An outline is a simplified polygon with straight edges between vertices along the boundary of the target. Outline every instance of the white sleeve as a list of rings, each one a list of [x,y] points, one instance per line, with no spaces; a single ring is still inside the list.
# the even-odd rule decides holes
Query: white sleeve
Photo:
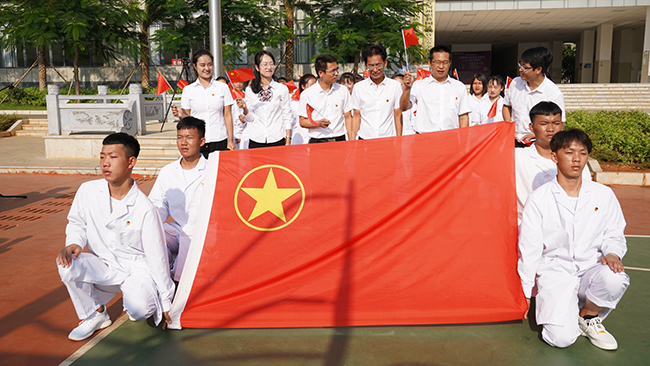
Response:
[[[182,109],[190,109],[191,111],[191,105],[190,92],[188,91],[183,91],[181,95],[181,104],[180,104]]]
[[[361,105],[360,96],[360,90],[357,86],[357,88],[353,88],[353,91],[351,96],[350,105],[351,109],[361,110],[360,109],[360,103]]]
[[[604,228],[603,241],[600,248],[603,255],[610,254],[614,254],[622,259],[626,253],[627,249],[624,231],[626,224],[620,205],[614,193],[610,189],[607,207],[607,213],[605,217],[608,218],[606,227]]]
[[[164,168],[162,168],[150,192],[148,197],[152,204],[157,208],[159,216],[164,223],[170,215],[169,212],[169,206],[166,197],[166,192],[164,186],[164,181],[166,176]]]
[[[253,122],[255,119],[255,100],[257,96],[257,94],[253,93],[252,89],[248,86],[245,91],[245,97],[244,99],[248,110],[248,114],[245,114],[244,117],[245,121],[249,122]]]
[[[170,276],[168,252],[165,244],[165,240],[162,222],[155,210],[151,210],[144,215],[142,224],[141,237],[142,245],[148,266],[162,302],[162,311],[166,312],[170,310],[174,293],[174,284]]]
[[[75,243],[83,248],[87,245],[87,223],[84,210],[83,209],[87,203],[83,203],[86,189],[83,184],[76,193],[71,207],[67,217],[68,221],[66,228],[66,240],[65,245],[68,246]]]
[[[282,110],[282,117],[284,122],[284,126],[285,130],[291,130],[293,122],[293,112],[290,103],[291,97],[288,92],[288,88],[285,87],[282,91],[280,97],[280,106]]]
[[[535,202],[531,201],[530,196],[523,210],[521,226],[519,234],[518,251],[519,257],[517,266],[521,281],[523,290],[526,298],[530,298],[535,282],[535,278],[539,263],[542,257],[543,249],[542,215]]]
[[[344,96],[343,105],[343,109],[344,113],[350,112],[352,110],[352,106],[350,100],[350,95],[346,88],[342,88],[340,89],[344,91],[344,93],[342,92],[343,98]]]

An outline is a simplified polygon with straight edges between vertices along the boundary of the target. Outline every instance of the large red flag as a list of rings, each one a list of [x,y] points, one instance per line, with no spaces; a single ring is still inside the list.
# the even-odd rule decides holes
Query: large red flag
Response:
[[[166,91],[170,89],[170,86],[161,74],[162,73],[158,73],[157,90],[156,94],[159,95],[166,92]]]
[[[432,72],[430,71],[419,68],[417,68],[417,72],[415,80],[420,80],[425,78],[431,75]]]
[[[239,68],[241,69],[236,69],[227,71],[227,73],[232,83],[233,82],[245,82],[247,81],[255,78],[255,76],[253,72],[250,68]]]
[[[418,45],[419,43],[418,39],[413,28],[408,28],[410,29],[402,30],[405,47],[406,48],[407,48],[412,45]]]
[[[172,309],[172,327],[225,328],[306,327],[492,322],[521,319],[527,307],[517,272],[517,229],[514,169],[514,148],[510,142],[514,133],[514,123],[500,122],[468,128],[380,139],[277,147],[210,154],[199,218]]]

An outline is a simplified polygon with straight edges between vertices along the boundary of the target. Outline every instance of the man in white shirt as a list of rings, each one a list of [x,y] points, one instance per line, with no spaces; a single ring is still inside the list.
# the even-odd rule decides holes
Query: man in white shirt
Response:
[[[79,341],[90,337],[95,331],[109,326],[111,322],[104,306],[121,291],[124,308],[131,319],[143,320],[153,315],[156,325],[164,318],[168,324],[171,320],[169,313],[174,292],[174,285],[169,275],[169,265],[162,224],[156,208],[138,188],[131,176],[140,148],[136,139],[124,133],[116,133],[108,136],[103,140],[100,162],[104,179],[91,181],[82,184],[75,195],[68,217],[68,224],[66,228],[66,245],[56,257],[59,274],[69,293],[78,316],[82,321],[67,337],[72,340]]]
[[[586,336],[595,346],[607,350],[616,350],[617,342],[601,323],[621,299],[630,283],[621,260],[627,249],[624,235],[625,221],[619,204],[612,190],[604,185],[582,179],[582,173],[592,147],[591,141],[585,132],[576,128],[556,133],[551,142],[552,159],[557,165],[558,177],[531,193],[524,209],[519,239],[519,253],[518,268],[523,290],[529,305],[533,287],[537,285],[536,308],[535,313],[537,324],[542,325],[542,339],[550,345],[561,348],[571,346],[580,335]]]
[[[449,77],[448,73],[451,65],[450,56],[451,52],[446,46],[436,46],[429,51],[429,65],[432,72],[429,77],[413,82],[413,77],[410,72],[406,73],[404,79],[406,87],[400,99],[400,107],[404,112],[414,106],[416,111],[414,126],[415,133],[421,133],[445,130],[469,126],[469,114],[471,110],[465,85],[459,81]]]
[[[399,104],[402,91],[401,83],[386,77],[383,71],[387,65],[387,51],[380,43],[365,49],[362,55],[370,77],[355,84],[351,100],[353,111],[352,134],[350,140],[356,139],[357,135],[361,139],[395,136],[402,136],[401,108]]]
[[[346,134],[352,137],[352,121],[350,99],[348,89],[337,83],[339,69],[336,58],[328,54],[318,55],[315,61],[315,69],[319,79],[314,85],[303,92],[300,97],[299,118],[300,125],[308,129],[309,143],[314,143],[338,141],[345,141]],[[307,110],[307,104],[313,109],[311,122]]]
[[[563,130],[562,112],[559,106],[552,102],[540,102],[530,110],[530,129],[534,132],[535,140],[532,146],[521,149],[515,149],[515,167],[518,221],[520,222],[525,203],[530,193],[542,185],[554,179],[557,174],[557,166],[551,159],[551,153],[550,142],[554,135]],[[591,176],[588,166],[583,169],[583,180],[591,180]]]
[[[148,197],[156,207],[163,222],[171,218],[173,221],[163,223],[166,244],[169,251],[173,279],[179,282],[191,240],[203,186],[203,179],[207,161],[200,152],[200,148],[205,144],[205,122],[193,117],[185,117],[177,123],[177,145],[182,157],[162,168]]]
[[[529,145],[529,141],[534,137],[529,127],[530,123],[529,114],[531,108],[541,101],[553,101],[562,109],[562,121],[566,121],[565,106],[563,95],[557,86],[545,75],[553,60],[553,56],[550,50],[544,47],[536,47],[524,51],[521,56],[521,60],[518,65],[520,76],[514,79],[505,94],[503,112],[504,120],[516,122],[516,147],[524,147]]]

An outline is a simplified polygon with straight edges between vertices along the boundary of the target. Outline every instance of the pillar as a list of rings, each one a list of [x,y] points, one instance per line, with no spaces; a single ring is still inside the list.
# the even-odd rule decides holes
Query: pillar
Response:
[[[612,65],[611,82],[621,83],[625,83],[637,80],[631,80],[632,61],[634,33],[633,29],[622,29],[614,33],[613,50],[613,57],[614,57]]]
[[[553,61],[549,68],[549,70],[552,80],[556,83],[561,83],[562,77],[563,41],[553,41],[550,42],[551,50],[553,54]]]
[[[579,61],[579,66],[576,73],[577,82],[582,83],[593,83],[593,68],[594,52],[595,30],[584,30],[581,35],[580,42],[578,48],[578,53],[577,57]]]
[[[609,83],[611,78],[611,60],[613,32],[613,24],[602,24],[597,27],[596,38],[596,47],[594,67],[594,79],[596,83]]]
[[[646,83],[650,82],[649,77],[650,72],[649,68],[650,58],[650,7],[646,8],[645,27],[645,31],[644,36],[642,62],[640,83]]]
[[[59,105],[60,86],[52,84],[48,84],[47,87],[48,93],[46,96],[47,113],[48,121],[48,135],[61,135],[61,121]]]

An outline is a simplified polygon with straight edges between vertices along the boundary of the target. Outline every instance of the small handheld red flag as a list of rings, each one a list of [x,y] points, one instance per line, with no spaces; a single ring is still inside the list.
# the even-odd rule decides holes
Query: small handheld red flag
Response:
[[[290,93],[291,93],[298,88],[297,87],[295,84],[294,80],[292,80],[288,82],[284,85],[288,88],[289,92]]]
[[[364,70],[363,75],[364,73],[365,78],[369,78],[370,77],[369,72],[368,70]]]
[[[419,68],[417,68],[416,80],[421,80],[431,75],[431,71],[429,71]]]
[[[188,81],[181,79],[179,79],[178,83],[177,81],[177,86],[182,90],[188,85],[189,85]]]
[[[508,89],[510,85],[513,80],[511,77],[507,77],[506,88],[507,89]]]
[[[498,101],[497,99],[492,105],[487,115],[488,119],[493,118],[496,116],[497,112],[497,107]]]
[[[227,72],[229,78],[230,78],[231,82],[245,82],[247,81],[255,78],[255,76],[252,70],[248,68],[239,68],[241,69],[236,69],[228,71]]]
[[[453,77],[457,79],[457,80],[459,79],[457,71],[457,69],[454,69],[453,73]]]
[[[232,96],[234,100],[241,98],[245,98],[245,93],[234,88],[232,84],[233,83],[229,83],[229,88]]]
[[[314,121],[312,116],[315,109],[311,106],[308,104],[306,104],[306,109],[308,118],[311,123],[316,126],[319,126],[319,124]]]
[[[159,95],[166,92],[166,91],[170,89],[170,88],[167,82],[161,74],[162,73],[158,73],[157,89],[156,94]]]
[[[410,29],[402,30],[405,47],[406,48],[407,48],[412,45],[418,45],[419,43],[418,39],[413,28],[408,28]]]
[[[299,88],[295,93],[293,93],[292,97],[291,95],[291,100],[298,101],[300,100],[300,93],[301,95]]]

